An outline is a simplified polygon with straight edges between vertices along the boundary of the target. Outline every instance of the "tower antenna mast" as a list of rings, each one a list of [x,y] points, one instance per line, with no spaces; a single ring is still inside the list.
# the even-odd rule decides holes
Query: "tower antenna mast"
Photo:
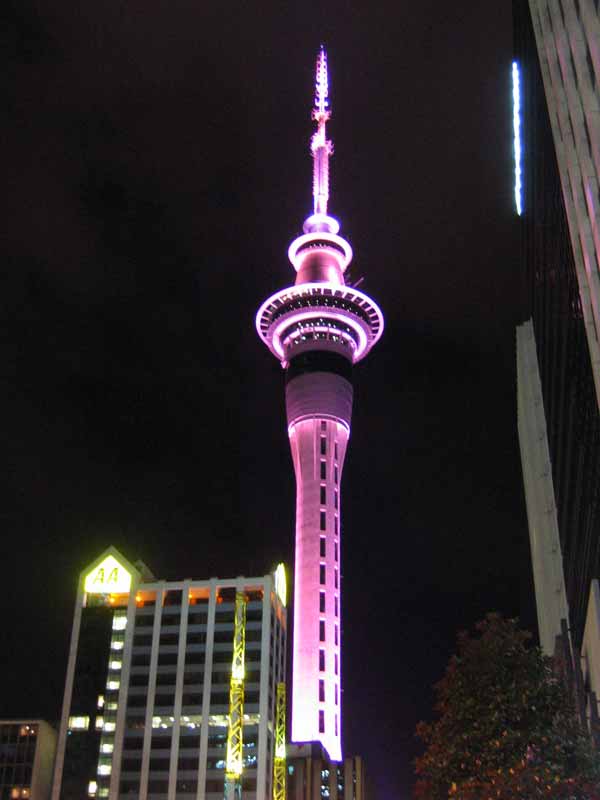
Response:
[[[313,158],[313,202],[314,214],[327,215],[327,211],[329,196],[329,156],[333,154],[333,142],[327,139],[326,130],[326,123],[332,117],[328,97],[328,78],[327,55],[322,45],[316,61],[315,94],[312,118],[317,124],[317,128],[311,139],[311,151]]]

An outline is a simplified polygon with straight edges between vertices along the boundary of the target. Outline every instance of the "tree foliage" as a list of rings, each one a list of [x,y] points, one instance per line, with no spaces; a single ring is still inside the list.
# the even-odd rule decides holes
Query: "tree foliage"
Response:
[[[459,634],[456,653],[450,661],[444,677],[436,686],[436,720],[432,723],[419,722],[416,735],[426,744],[425,753],[416,761],[417,783],[414,797],[426,800],[522,800],[530,798],[562,798],[570,800],[600,800],[600,755],[593,748],[588,736],[580,727],[573,711],[571,699],[553,669],[553,662],[530,644],[531,634],[519,628],[516,622],[491,613],[476,628],[479,635]]]

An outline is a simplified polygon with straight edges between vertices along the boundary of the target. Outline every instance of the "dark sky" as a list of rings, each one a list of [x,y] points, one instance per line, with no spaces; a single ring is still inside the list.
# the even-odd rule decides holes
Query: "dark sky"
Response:
[[[314,58],[322,40],[329,52],[334,148],[331,207],[356,251],[352,274],[383,308],[387,326],[382,340],[356,371],[353,428],[343,485],[344,731],[346,751],[363,754],[384,800],[406,800],[412,783],[415,723],[431,715],[432,685],[441,676],[458,631],[495,609],[534,624],[527,532],[516,431],[514,327],[520,318],[518,232],[512,206],[510,81],[511,37],[510,3],[475,0],[359,3],[199,2],[168,0],[87,3],[14,0],[4,7],[5,86],[2,169],[6,200],[1,296],[4,318],[2,411],[5,471],[1,501],[4,599],[0,715],[59,715],[77,575],[111,542],[132,559],[142,558],[161,577],[262,574],[293,553],[294,484],[284,419],[283,372],[254,332],[254,313],[266,296],[294,281],[285,251],[310,210],[310,111]]]

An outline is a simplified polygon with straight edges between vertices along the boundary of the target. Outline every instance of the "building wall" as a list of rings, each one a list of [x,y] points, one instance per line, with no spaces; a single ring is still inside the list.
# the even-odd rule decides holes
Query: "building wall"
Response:
[[[557,636],[561,634],[561,620],[568,619],[568,608],[566,596],[561,549],[543,402],[533,327],[529,321],[517,328],[517,386],[518,428],[527,512],[536,599],[540,644],[546,655],[554,655]]]
[[[247,800],[268,797],[272,791],[273,743],[276,684],[285,680],[286,611],[270,574],[259,578],[199,581],[133,581],[131,592],[117,596],[80,591],[66,685],[64,711],[65,740],[54,782],[54,799],[86,796],[151,800],[214,800],[223,798],[234,627],[234,605],[236,590],[246,594],[246,659],[243,788]],[[84,657],[86,617],[92,609],[96,615],[109,615],[108,640]],[[93,665],[94,680],[87,687],[89,696],[81,703],[79,664]],[[73,772],[87,779],[84,794],[71,792],[66,777]],[[79,751],[88,752],[92,741],[96,760],[92,773]],[[87,730],[76,729],[84,715],[90,718]],[[72,741],[88,742],[88,747],[73,748]]]
[[[50,792],[57,737],[56,732],[48,723],[42,720],[0,720],[0,800],[23,798],[34,800],[48,800]]]
[[[359,756],[348,756],[341,762],[332,762],[325,748],[318,741],[301,745],[288,744],[287,753],[288,779],[287,786],[287,800],[321,800],[325,798],[332,800],[376,800],[367,778],[363,759]]]
[[[600,419],[598,411],[598,351],[597,334],[598,280],[597,239],[598,166],[597,149],[598,117],[594,110],[598,89],[598,13],[592,0],[574,2],[514,0],[516,58],[520,69],[522,90],[523,214],[521,218],[525,293],[523,318],[532,320],[540,378],[572,639],[577,648],[582,642],[590,584],[600,568]],[[533,445],[521,440],[524,464],[535,461],[536,455],[525,451]],[[545,614],[544,598],[538,596],[538,614]]]

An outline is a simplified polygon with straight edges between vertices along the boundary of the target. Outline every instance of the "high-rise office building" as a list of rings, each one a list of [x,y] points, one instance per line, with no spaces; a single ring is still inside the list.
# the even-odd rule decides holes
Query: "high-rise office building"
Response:
[[[18,720],[0,720],[0,800],[49,800],[57,738],[55,729],[43,720],[16,719]]]
[[[330,117],[326,55],[322,49],[317,58],[315,99],[312,117],[317,127],[310,142],[313,160],[313,213],[304,221],[303,234],[293,241],[287,254],[297,274],[295,285],[276,292],[260,308],[255,321],[259,335],[285,368],[285,389],[288,431],[297,482],[295,557],[292,704],[291,736],[294,742],[320,741],[333,761],[341,760],[341,586],[340,565],[341,531],[341,477],[350,431],[353,393],[352,384],[352,365],[365,357],[382,334],[384,322],[380,309],[366,294],[345,283],[344,273],[352,258],[352,248],[339,234],[340,223],[328,213],[329,183],[329,159],[333,147],[326,134],[326,124]]]
[[[525,322],[517,331],[518,400],[519,430],[541,645],[548,654],[554,651],[556,636],[561,633],[561,619],[567,620],[573,646],[583,649],[590,684],[597,692],[600,673],[600,606],[594,580],[600,576],[600,193],[600,18],[597,0],[513,0],[516,55],[513,67],[517,164],[516,201],[522,224],[522,255],[526,280]]]
[[[52,794],[53,800],[79,800],[83,797],[142,800],[223,800],[226,778],[232,782],[231,797],[242,789],[245,800],[262,800],[272,795],[278,687],[285,679],[286,625],[285,571],[281,565],[273,574],[252,578],[167,581],[156,580],[142,563],[132,564],[111,547],[80,575],[70,648]]]

